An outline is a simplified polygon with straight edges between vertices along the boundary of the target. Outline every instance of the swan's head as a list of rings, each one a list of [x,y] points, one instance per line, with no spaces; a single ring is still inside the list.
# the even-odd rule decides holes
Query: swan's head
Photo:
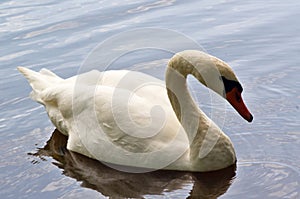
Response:
[[[203,52],[194,50],[188,50],[177,53],[170,61],[169,66],[179,72],[185,77],[189,74],[191,74],[196,78],[203,84],[217,93],[226,99],[236,110],[243,118],[249,122],[253,121],[253,116],[248,110],[244,103],[241,95],[243,90],[243,89],[236,76],[231,68],[228,64],[221,60],[215,57]]]

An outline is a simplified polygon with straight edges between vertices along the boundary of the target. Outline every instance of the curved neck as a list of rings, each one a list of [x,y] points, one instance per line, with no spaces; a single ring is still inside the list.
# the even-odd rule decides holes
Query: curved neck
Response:
[[[223,133],[214,122],[209,119],[199,108],[189,93],[186,80],[187,75],[191,74],[200,82],[223,97],[225,97],[224,85],[220,78],[221,76],[219,70],[231,70],[225,63],[209,55],[199,51],[184,51],[173,56],[169,62],[166,73],[166,82],[167,92],[170,102],[177,117],[188,136],[190,148],[190,160],[195,161],[195,166],[198,160],[205,157],[214,147]],[[229,71],[227,71],[228,74],[234,74]],[[222,72],[226,73],[226,71]]]
[[[190,146],[191,146],[197,141],[197,145],[202,145],[199,143],[205,135],[206,131],[201,131],[207,127],[202,124],[206,124],[210,121],[208,117],[200,110],[190,94],[188,90],[186,79],[187,75],[191,73],[191,70],[187,69],[188,70],[182,70],[178,67],[177,69],[174,65],[170,64],[169,65],[166,72],[166,81],[167,93],[172,106],[175,113],[178,119],[182,125],[186,132],[189,140]]]

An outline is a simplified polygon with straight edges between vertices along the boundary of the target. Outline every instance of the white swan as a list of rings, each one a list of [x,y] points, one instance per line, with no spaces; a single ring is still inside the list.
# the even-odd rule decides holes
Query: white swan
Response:
[[[254,119],[245,106],[241,97],[242,88],[231,68],[224,62],[217,58],[200,51],[188,50],[175,54],[169,62],[166,73],[166,85],[160,80],[143,73],[124,70],[99,72],[95,70],[66,79],[62,79],[46,69],[36,72],[23,67],[18,67],[19,71],[27,78],[33,90],[31,97],[36,101],[44,105],[52,122],[60,132],[68,136],[67,149],[107,163],[151,169],[161,169],[195,171],[210,171],[222,169],[235,164],[236,158],[233,146],[229,138],[201,111],[193,100],[187,88],[186,81],[187,74],[191,74],[205,85],[227,99],[243,118],[250,122]]]

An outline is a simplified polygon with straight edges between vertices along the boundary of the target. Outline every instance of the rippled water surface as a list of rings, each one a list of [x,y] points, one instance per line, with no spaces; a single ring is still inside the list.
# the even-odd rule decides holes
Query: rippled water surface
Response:
[[[0,198],[103,198],[107,197],[156,198],[237,198],[300,198],[300,120],[299,115],[300,87],[299,66],[300,39],[299,34],[300,2],[291,0],[283,1],[276,0],[266,1],[239,1],[235,0],[201,1],[192,0],[186,1],[165,0],[151,1],[90,1],[77,0],[69,1],[47,0],[41,2],[29,0],[15,1],[5,0],[0,2],[0,67],[1,72],[0,87],[1,92],[0,103],[1,112],[0,119],[0,147],[1,151]],[[80,155],[65,150],[66,138],[55,131],[42,106],[30,100],[28,96],[30,88],[24,78],[17,72],[16,67],[20,65],[38,70],[44,67],[50,69],[62,77],[68,77],[76,74],[85,59],[98,44],[121,32],[144,27],[165,28],[180,32],[198,43],[208,52],[226,61],[232,66],[244,87],[243,97],[254,116],[254,121],[250,124],[244,121],[230,106],[226,106],[226,116],[222,129],[227,133],[234,143],[238,159],[237,168],[210,174],[199,174],[180,172],[157,172],[142,174],[133,174],[119,172]],[[133,53],[114,63],[115,67],[143,71],[163,79],[164,66],[170,54],[153,50]],[[202,107],[209,115],[211,106],[209,93],[201,87],[192,89]],[[162,38],[166,41],[171,38]]]

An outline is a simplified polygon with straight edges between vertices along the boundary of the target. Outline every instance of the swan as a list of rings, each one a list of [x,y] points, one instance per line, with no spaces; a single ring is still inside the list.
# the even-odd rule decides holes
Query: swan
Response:
[[[228,64],[221,60],[204,52],[195,50],[186,50],[177,53],[170,59],[166,70],[165,83],[161,80],[140,72],[125,70],[112,70],[102,72],[95,70],[64,79],[46,69],[37,72],[21,66],[17,68],[27,79],[33,90],[30,95],[32,99],[45,106],[48,115],[51,121],[60,132],[68,136],[67,149],[108,164],[153,170],[158,169],[203,172],[218,170],[228,167],[236,163],[236,154],[232,143],[228,136],[200,109],[193,99],[188,90],[186,79],[189,74],[193,75],[198,81],[218,94],[229,102],[246,121],[251,122],[253,117],[245,105],[241,96],[243,89],[236,76]]]

